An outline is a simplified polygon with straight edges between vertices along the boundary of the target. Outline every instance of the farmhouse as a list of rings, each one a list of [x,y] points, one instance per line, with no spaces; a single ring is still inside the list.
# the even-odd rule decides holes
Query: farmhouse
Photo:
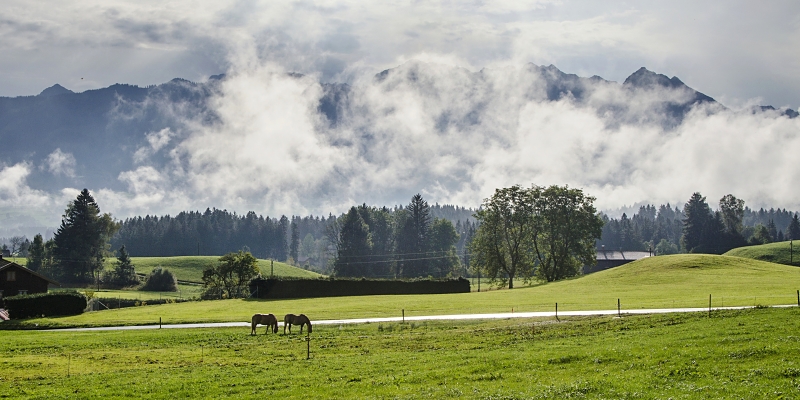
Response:
[[[613,268],[627,263],[651,256],[651,253],[647,251],[607,251],[605,249],[597,251],[596,256],[597,264],[593,266],[583,266],[583,273],[587,274]]]
[[[50,284],[60,286],[59,283],[44,276],[19,265],[0,256],[0,298],[22,294],[46,293]]]

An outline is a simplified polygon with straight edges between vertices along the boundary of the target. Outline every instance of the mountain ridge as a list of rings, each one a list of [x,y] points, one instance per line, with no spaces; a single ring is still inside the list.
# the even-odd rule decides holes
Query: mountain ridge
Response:
[[[120,83],[76,93],[57,83],[34,96],[0,97],[0,141],[8,151],[3,161],[7,166],[26,161],[32,165],[28,183],[34,189],[56,191],[66,187],[96,187],[126,191],[130,182],[121,180],[121,173],[140,167],[134,156],[137,150],[150,146],[147,135],[167,130],[167,138],[178,141],[198,126],[207,126],[219,121],[212,103],[229,75],[217,74],[202,83],[176,78],[164,83],[145,87]],[[465,129],[478,123],[487,111],[480,96],[505,95],[499,82],[511,74],[527,86],[517,88],[523,103],[570,101],[594,109],[607,120],[612,130],[616,124],[661,124],[666,130],[678,126],[691,109],[699,105],[724,107],[710,97],[686,85],[677,77],[670,78],[642,67],[621,83],[606,80],[598,76],[586,77],[565,73],[553,65],[541,66],[531,63],[515,69],[485,69],[470,71],[463,68],[412,61],[374,74],[372,84],[379,85],[383,93],[408,89],[436,99],[438,81],[459,75],[454,82],[465,85],[455,100],[469,104],[465,109],[452,109],[446,103],[435,125],[440,133],[452,128]],[[318,100],[317,111],[328,123],[327,129],[334,130],[351,122],[352,115],[364,105],[357,103],[362,83],[321,83],[322,94]],[[626,102],[613,97],[640,91],[654,92],[656,98],[644,107],[646,112],[631,110]],[[57,168],[48,165],[48,156],[56,150],[74,157],[73,173],[59,173]],[[780,110],[770,106],[761,106],[750,111],[772,113],[790,118],[797,118],[797,112],[790,109]],[[171,161],[169,151],[152,151],[150,155],[153,165],[165,165]],[[596,93],[607,88],[622,89],[628,92],[613,92],[610,102],[598,104]],[[348,142],[333,137],[332,146],[345,146]],[[293,73],[288,75],[299,79],[302,75]]]

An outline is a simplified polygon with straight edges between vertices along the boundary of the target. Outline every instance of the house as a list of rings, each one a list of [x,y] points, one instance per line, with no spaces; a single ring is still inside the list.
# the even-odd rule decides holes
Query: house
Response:
[[[596,256],[597,263],[593,266],[583,266],[583,273],[587,274],[612,268],[634,261],[644,258],[650,257],[653,253],[646,251],[607,251],[604,249],[597,251]]]
[[[38,273],[30,270],[0,256],[0,298],[12,296],[20,294],[47,293],[49,284],[60,286],[59,283]]]

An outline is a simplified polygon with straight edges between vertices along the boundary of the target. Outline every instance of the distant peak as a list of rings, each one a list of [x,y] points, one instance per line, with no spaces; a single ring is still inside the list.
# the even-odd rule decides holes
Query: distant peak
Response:
[[[623,85],[641,88],[651,88],[656,86],[673,88],[685,85],[677,77],[669,78],[665,75],[653,72],[644,67],[642,67],[632,74],[624,81]]]
[[[56,84],[43,90],[38,96],[47,97],[55,96],[70,93],[75,93],[70,90],[65,88],[59,84]]]

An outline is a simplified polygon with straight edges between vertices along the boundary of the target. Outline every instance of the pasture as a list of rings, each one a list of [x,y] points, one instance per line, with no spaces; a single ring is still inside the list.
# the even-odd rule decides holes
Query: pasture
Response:
[[[98,398],[143,397],[158,399],[175,398],[481,398],[505,399],[622,398],[800,398],[800,309],[763,309],[713,312],[711,319],[703,313],[642,316],[547,319],[376,324],[316,326],[308,344],[301,335],[262,334],[251,336],[249,327],[234,328],[88,332],[5,331],[0,346],[0,398]],[[307,344],[310,349],[310,359],[306,359]]]
[[[753,259],[789,265],[800,266],[800,240],[796,247],[791,241],[785,241],[759,245],[742,247],[730,250],[723,255]]]
[[[160,316],[165,324],[204,322],[247,322],[254,313],[272,313],[279,315],[301,311],[313,319],[329,319],[400,316],[403,309],[406,316],[451,314],[553,311],[557,302],[559,311],[580,310],[616,309],[619,298],[623,309],[690,307],[707,307],[710,294],[713,307],[797,304],[797,291],[800,287],[800,268],[736,257],[692,254],[652,257],[604,271],[568,280],[509,290],[433,295],[368,296],[279,300],[244,300],[240,299],[192,302],[100,311],[75,316],[31,319],[13,322],[4,328],[28,328],[35,324],[53,327],[127,325],[143,325],[156,323]]]
[[[215,264],[218,260],[220,256],[178,256],[174,257],[130,257],[138,274],[149,274],[154,268],[159,267],[165,268],[171,271],[180,281],[197,282],[202,282],[202,274],[204,269],[210,265]],[[301,269],[282,262],[274,261],[274,276],[283,277],[315,278],[322,276],[314,272]],[[258,259],[258,267],[262,275],[266,277],[270,276],[271,270],[271,264],[270,260],[262,259]],[[112,269],[116,259],[110,258],[106,260],[106,269]]]

